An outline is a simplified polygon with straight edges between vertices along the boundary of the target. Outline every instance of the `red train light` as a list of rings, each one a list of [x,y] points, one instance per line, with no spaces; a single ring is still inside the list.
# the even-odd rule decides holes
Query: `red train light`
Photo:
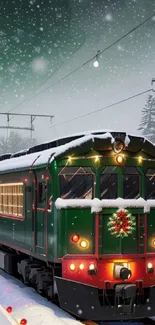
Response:
[[[71,238],[72,242],[77,243],[79,241],[80,237],[78,234],[74,234],[74,236],[73,234]]]

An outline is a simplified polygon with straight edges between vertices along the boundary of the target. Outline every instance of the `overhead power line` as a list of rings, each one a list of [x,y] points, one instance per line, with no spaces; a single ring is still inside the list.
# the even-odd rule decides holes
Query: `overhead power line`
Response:
[[[26,102],[30,99],[35,96],[37,91],[44,86],[44,83],[45,85],[47,81],[51,79],[54,75],[61,67],[64,63],[64,62],[57,68],[56,68],[54,72],[47,77],[49,78],[46,78],[44,82],[36,89],[32,92],[30,96],[23,100],[13,108],[8,111],[8,113],[9,113],[19,106]]]
[[[46,82],[49,78],[37,89],[36,89],[34,94],[33,94],[29,97],[18,104],[10,110],[10,111],[14,110],[22,104],[26,103],[29,99],[33,98],[42,93],[53,87],[62,81],[66,79],[73,74],[88,64],[93,60],[95,59],[97,54],[95,54],[89,59],[85,62],[61,78],[56,81],[52,84],[45,88],[39,92],[37,92]],[[114,42],[102,50],[97,52],[99,53],[99,55],[103,54],[104,53],[115,45],[122,40],[128,36],[132,33],[150,20],[155,16],[155,14],[153,14],[150,16],[142,22],[130,30]]]
[[[67,123],[72,122],[78,119],[94,114],[102,111],[103,110],[113,107],[127,101],[140,96],[149,92],[153,90],[151,89],[149,89],[144,91],[131,96],[121,100],[117,102],[115,102],[111,104],[95,110],[84,114],[82,114],[76,117],[65,121],[57,124],[51,125],[51,127],[55,127],[61,125],[63,125]]]

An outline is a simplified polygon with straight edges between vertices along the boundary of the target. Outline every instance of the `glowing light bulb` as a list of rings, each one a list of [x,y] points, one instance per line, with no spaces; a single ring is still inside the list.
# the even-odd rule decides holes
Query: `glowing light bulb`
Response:
[[[79,266],[80,270],[83,270],[84,268],[84,264],[80,264]]]
[[[143,158],[141,157],[143,156],[139,156],[138,158],[138,162],[141,163],[142,163]]]
[[[95,265],[93,263],[89,265],[89,270],[94,270],[95,269]]]
[[[155,237],[152,241],[152,246],[155,247]]]
[[[82,240],[80,243],[80,246],[83,248],[88,248],[89,245],[87,241],[86,240]]]
[[[73,271],[75,270],[75,264],[70,264],[70,270]]]
[[[78,234],[74,234],[71,238],[71,240],[75,243],[77,243],[79,241],[80,237]]]
[[[116,155],[116,160],[117,164],[122,165],[124,161],[124,160],[122,155],[118,155],[117,157]]]
[[[95,68],[99,67],[99,63],[98,60],[95,60],[93,64],[93,65]]]
[[[99,157],[97,156],[95,156],[95,162],[98,162],[99,161]]]
[[[148,268],[149,269],[153,268],[153,264],[150,262],[147,264]]]

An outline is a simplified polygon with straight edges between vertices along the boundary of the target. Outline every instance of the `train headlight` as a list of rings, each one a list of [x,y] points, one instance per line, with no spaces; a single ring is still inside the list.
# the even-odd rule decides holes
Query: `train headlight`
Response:
[[[117,155],[115,159],[116,159],[116,163],[121,166],[122,165],[124,164],[124,159],[122,155]]]
[[[73,271],[75,270],[75,264],[71,263],[73,264],[70,264],[70,270]]]
[[[116,279],[127,280],[131,278],[132,274],[131,270],[127,267],[122,266],[124,265],[115,264],[114,267],[114,276]]]
[[[147,265],[147,272],[149,273],[153,273],[154,271],[153,265],[150,261]]]
[[[79,266],[79,269],[82,270],[84,269],[84,264],[81,263]]]
[[[84,239],[85,240],[81,240],[80,245],[81,248],[86,249],[89,247],[89,242],[88,241]]]
[[[95,275],[97,273],[97,269],[93,263],[92,263],[89,265],[88,272],[90,275]]]

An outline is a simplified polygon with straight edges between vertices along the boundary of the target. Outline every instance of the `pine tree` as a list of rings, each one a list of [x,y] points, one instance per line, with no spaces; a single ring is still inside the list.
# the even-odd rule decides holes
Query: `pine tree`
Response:
[[[143,135],[149,140],[154,143],[155,143],[155,98],[151,95],[149,93],[148,99],[146,104],[142,110],[142,116],[140,124],[138,130],[142,131],[142,135]]]
[[[7,153],[15,153],[25,149],[31,148],[29,147],[36,145],[36,141],[35,139],[25,138],[23,137],[19,134],[13,131],[11,131],[8,138],[2,137],[0,137],[0,155]]]

